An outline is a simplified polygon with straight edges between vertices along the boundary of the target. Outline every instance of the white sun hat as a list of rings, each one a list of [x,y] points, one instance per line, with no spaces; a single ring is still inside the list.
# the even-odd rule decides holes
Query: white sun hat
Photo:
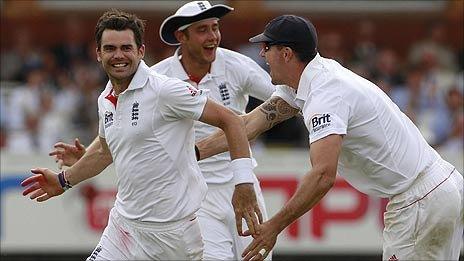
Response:
[[[178,30],[182,30],[186,28],[193,23],[207,19],[212,18],[217,18],[219,19],[234,9],[231,7],[225,5],[219,4],[213,6],[207,1],[193,1],[184,5],[177,10],[175,14],[170,16],[164,20],[160,27],[159,33],[162,41],[169,45],[178,45],[180,44],[175,37],[174,32]]]

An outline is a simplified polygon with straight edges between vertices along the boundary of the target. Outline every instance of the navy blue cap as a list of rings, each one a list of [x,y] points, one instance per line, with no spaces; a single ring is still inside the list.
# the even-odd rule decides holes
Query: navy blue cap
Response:
[[[294,15],[281,15],[270,21],[265,27],[264,32],[249,39],[250,42],[254,43],[265,42],[277,44],[292,44],[306,47],[317,52],[317,35],[316,30],[313,24],[305,18]]]

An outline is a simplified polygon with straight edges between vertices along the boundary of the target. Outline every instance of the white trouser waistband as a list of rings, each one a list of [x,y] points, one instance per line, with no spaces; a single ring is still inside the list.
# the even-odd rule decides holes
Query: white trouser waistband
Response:
[[[175,221],[165,222],[158,222],[144,221],[134,220],[128,219],[124,217],[113,207],[110,212],[110,218],[114,218],[117,221],[125,223],[137,228],[147,229],[160,232],[173,230],[179,227],[183,224],[188,221],[194,220],[197,216],[194,214],[189,215],[186,217]]]
[[[416,198],[413,202],[408,203],[407,205],[400,208],[405,208],[411,205],[424,198],[439,186],[443,183],[446,182],[453,173],[458,173],[453,165],[442,159],[440,159],[435,162],[429,167],[420,173],[410,187],[405,191],[392,197],[390,200],[396,200],[396,201],[412,196]]]

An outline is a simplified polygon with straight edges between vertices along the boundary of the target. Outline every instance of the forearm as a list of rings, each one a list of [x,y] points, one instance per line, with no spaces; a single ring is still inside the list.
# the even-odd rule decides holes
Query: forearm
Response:
[[[212,156],[229,150],[228,145],[228,143],[225,135],[223,131],[222,130],[218,130],[218,131],[207,137],[197,142],[196,143],[197,149],[198,147],[200,157],[199,160],[201,160]]]
[[[223,130],[218,130],[218,131],[207,137],[197,142],[196,144],[200,152],[200,159],[204,159],[223,152],[229,151],[228,141],[225,134]],[[264,129],[259,130],[255,128],[256,124],[253,124],[253,120],[249,116],[249,114],[245,115],[241,115],[242,120],[244,121],[246,132],[247,139],[250,141],[255,139],[262,133],[268,129]]]
[[[100,141],[98,135],[86,149],[86,152],[89,153],[93,153],[97,152],[100,147],[101,149],[101,146]]]
[[[248,140],[253,140],[263,133],[279,123],[295,116],[298,112],[298,110],[290,106],[282,99],[278,97],[272,97],[249,113],[241,116],[245,124],[246,134]],[[229,150],[227,141],[223,131],[219,129],[219,131],[203,139],[196,143],[200,153],[200,160]]]
[[[85,153],[82,158],[77,161],[73,166],[66,170],[66,178],[73,186],[83,181],[93,177],[97,175],[102,172],[105,168],[113,162],[112,157],[108,149],[100,143],[98,136],[87,149]]]
[[[244,158],[250,158],[250,152],[248,140],[246,134],[243,130],[245,129],[245,125],[243,121],[240,117],[231,117],[231,120],[227,121],[227,123],[222,127],[222,131],[223,131],[226,138],[231,159]]]
[[[334,184],[334,178],[320,171],[313,169],[307,173],[300,183],[298,189],[289,201],[285,205],[270,221],[276,224],[279,229],[279,233],[305,213],[314,207],[324,196]]]

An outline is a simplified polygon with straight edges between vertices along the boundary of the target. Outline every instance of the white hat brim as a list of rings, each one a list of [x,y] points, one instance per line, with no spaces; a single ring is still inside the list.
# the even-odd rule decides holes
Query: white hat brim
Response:
[[[219,19],[234,9],[225,5],[219,4],[212,7],[192,16],[184,16],[173,14],[175,15],[170,16],[164,20],[160,27],[159,33],[161,40],[165,43],[169,45],[180,45],[175,36],[174,33],[181,26],[197,22],[205,19],[212,18],[217,18]]]

